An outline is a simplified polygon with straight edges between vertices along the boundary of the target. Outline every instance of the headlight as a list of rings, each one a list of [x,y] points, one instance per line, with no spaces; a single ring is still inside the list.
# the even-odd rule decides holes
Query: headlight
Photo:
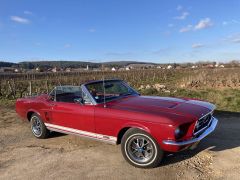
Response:
[[[186,134],[187,134],[188,130],[191,125],[191,123],[184,123],[186,124],[182,124],[177,127],[176,128],[174,132],[176,140],[177,139],[183,138]]]
[[[181,131],[179,127],[177,128],[176,128],[175,132],[175,136],[178,136],[179,135]]]
[[[183,129],[181,127],[177,127],[175,130],[175,138],[177,139],[181,139],[179,138],[183,137],[184,133],[185,134]]]

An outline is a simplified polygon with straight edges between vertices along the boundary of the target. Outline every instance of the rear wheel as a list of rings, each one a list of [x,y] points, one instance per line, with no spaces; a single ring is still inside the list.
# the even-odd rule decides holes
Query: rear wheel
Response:
[[[124,135],[122,139],[121,146],[122,153],[125,159],[131,164],[137,167],[144,168],[151,168],[155,167],[159,165],[161,161],[163,156],[163,152],[160,148],[157,142],[147,133],[139,129],[136,129],[130,128]]]
[[[39,114],[38,116],[35,112],[31,117],[30,121],[31,127],[32,132],[34,136],[38,138],[43,139],[48,137],[50,132],[49,131],[46,127],[45,125],[39,116]]]

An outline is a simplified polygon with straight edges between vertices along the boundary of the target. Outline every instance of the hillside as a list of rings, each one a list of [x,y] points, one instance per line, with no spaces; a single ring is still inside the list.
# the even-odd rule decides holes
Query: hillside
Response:
[[[121,67],[126,66],[130,64],[153,64],[155,63],[150,63],[134,61],[111,61],[99,63],[83,61],[26,61],[17,63],[5,62],[1,61],[0,63],[0,67],[18,67],[26,69],[33,69],[37,67],[48,68],[58,67],[61,68],[84,68],[88,65],[91,68],[98,68],[102,66],[103,65],[106,67]]]
[[[12,67],[18,65],[15,63],[8,62],[0,61],[0,68],[3,67]]]

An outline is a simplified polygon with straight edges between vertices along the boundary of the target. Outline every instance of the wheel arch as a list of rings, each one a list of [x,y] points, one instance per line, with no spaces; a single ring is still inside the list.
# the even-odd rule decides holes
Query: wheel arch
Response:
[[[122,138],[127,131],[132,128],[139,129],[144,131],[148,133],[150,133],[150,130],[146,127],[142,125],[138,124],[129,124],[124,126],[118,131],[117,136],[117,142],[115,143],[120,144],[121,144],[121,142]]]
[[[39,115],[40,117],[40,112],[39,114],[36,110],[30,109],[27,113],[26,118],[27,116],[28,121],[30,121],[33,114],[35,113]]]

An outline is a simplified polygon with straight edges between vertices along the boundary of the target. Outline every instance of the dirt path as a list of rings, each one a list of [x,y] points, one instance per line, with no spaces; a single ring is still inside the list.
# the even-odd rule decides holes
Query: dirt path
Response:
[[[131,166],[123,159],[120,151],[120,147],[82,138],[76,136],[55,134],[50,139],[41,140],[34,138],[29,129],[29,124],[20,120],[13,109],[0,108],[0,179],[45,179],[49,178],[54,179],[113,179],[198,179],[239,179],[240,175],[240,114],[223,113],[217,114],[220,121],[218,128],[214,133],[201,142],[196,150],[192,151],[187,151],[172,155],[167,156],[160,167],[153,169],[138,169]]]

